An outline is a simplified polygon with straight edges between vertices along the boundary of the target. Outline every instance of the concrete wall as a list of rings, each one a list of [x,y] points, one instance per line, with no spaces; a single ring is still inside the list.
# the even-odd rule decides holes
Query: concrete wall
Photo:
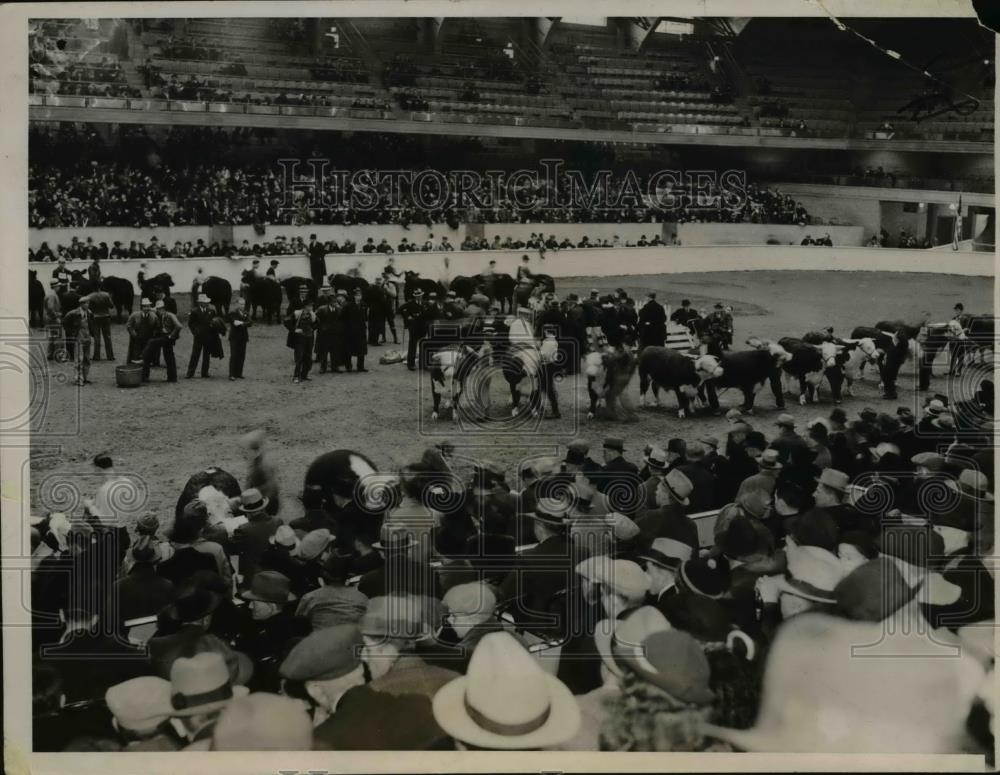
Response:
[[[678,235],[683,246],[732,245],[766,245],[771,240],[777,240],[781,245],[798,244],[808,235],[817,238],[829,234],[835,246],[860,246],[864,245],[863,228],[859,226],[806,226],[744,223],[722,224],[685,223],[678,225]]]
[[[504,238],[509,236],[515,239],[526,240],[533,233],[543,232],[545,236],[554,235],[559,241],[568,237],[575,245],[585,234],[592,241],[596,239],[613,239],[616,234],[623,244],[628,241],[636,242],[643,234],[650,240],[656,235],[667,238],[673,230],[672,224],[666,231],[663,223],[566,223],[544,224],[529,223],[523,224],[483,224],[483,234],[491,242],[496,234]]]
[[[769,270],[821,270],[919,272],[992,277],[994,269],[993,254],[953,252],[946,256],[936,251],[841,247],[826,248],[791,246],[715,246],[569,250],[548,253],[546,258],[532,257],[533,270],[557,277],[587,276],[604,277],[645,274],[699,273],[714,271]],[[415,269],[424,277],[446,282],[456,275],[472,275],[480,273],[491,259],[496,259],[498,272],[515,273],[524,251],[492,251],[484,252],[422,253],[398,255],[395,261],[400,270]],[[146,260],[148,275],[169,272],[175,283],[175,291],[187,292],[198,267],[203,268],[205,274],[224,277],[237,286],[243,269],[249,268],[252,259],[203,258]],[[363,276],[370,280],[380,273],[385,263],[382,255],[328,255],[327,266],[329,272],[343,272],[361,262]],[[124,277],[136,282],[140,261],[102,261],[104,274]],[[306,256],[288,256],[280,258],[279,275],[308,275],[308,262]],[[56,263],[33,264],[41,281],[47,286]],[[85,262],[71,262],[69,269],[85,269]]]

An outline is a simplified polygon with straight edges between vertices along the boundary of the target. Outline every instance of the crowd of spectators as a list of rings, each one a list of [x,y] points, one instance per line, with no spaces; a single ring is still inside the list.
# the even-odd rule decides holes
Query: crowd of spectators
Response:
[[[238,243],[226,239],[206,242],[203,238],[183,241],[177,239],[172,246],[152,235],[148,241],[134,240],[127,242],[115,241],[109,246],[106,241],[95,242],[92,237],[73,236],[68,244],[49,245],[47,241],[42,241],[36,251],[29,247],[28,262],[78,261],[83,262],[110,259],[146,259],[173,258],[308,255],[308,246],[301,235],[278,235],[271,239],[262,239],[252,242],[246,238]],[[456,244],[446,235],[429,234],[425,241],[403,237],[394,247],[385,237],[376,242],[374,237],[366,237],[359,243],[351,239],[320,241],[328,254],[352,254],[426,252],[509,250],[536,250],[543,253],[548,250],[631,247],[651,247],[680,244],[674,234],[665,242],[658,233],[643,234],[637,239],[622,239],[618,234],[608,238],[584,236],[576,240],[532,232],[527,239],[497,235],[491,240],[481,237],[469,237]]]
[[[143,127],[120,127],[112,144],[104,143],[93,125],[61,124],[55,132],[33,126],[29,139],[32,162],[29,166],[29,225],[33,227],[98,226],[158,227],[184,225],[290,225],[413,224],[458,226],[463,223],[701,222],[810,223],[808,211],[791,197],[775,189],[748,184],[744,195],[730,196],[716,186],[697,192],[674,188],[672,201],[665,191],[647,191],[649,180],[645,175],[610,175],[604,196],[584,197],[568,173],[562,172],[551,181],[544,175],[497,187],[488,176],[472,189],[453,172],[442,172],[448,185],[416,199],[414,190],[389,176],[353,182],[329,174],[336,169],[402,169],[418,172],[426,168],[419,142],[402,135],[361,135],[347,145],[308,151],[331,162],[322,186],[313,177],[316,170],[303,162],[293,171],[278,165],[240,162],[240,147],[271,143],[270,129],[173,129],[154,139]],[[475,158],[475,143],[456,144],[454,152]],[[230,157],[213,162],[209,148]],[[593,182],[584,174],[583,183],[589,188]]]
[[[733,409],[724,433],[665,438],[642,449],[629,435],[573,440],[552,457],[528,456],[513,470],[443,440],[370,486],[360,470],[378,470],[359,452],[330,453],[330,480],[307,481],[295,503],[284,493],[261,431],[242,438],[249,464],[238,494],[171,501],[134,516],[113,496],[115,459],[98,454],[103,483],[76,513],[43,513],[31,518],[34,746],[37,751],[334,750],[788,751],[874,753],[993,754],[994,590],[988,564],[994,548],[993,387],[987,380],[964,409],[938,394],[892,415],[867,409],[852,418],[841,408],[803,424],[783,413],[774,433]],[[860,643],[908,658],[860,659],[851,651]],[[716,511],[706,535],[692,517]],[[952,648],[947,659],[926,648]]]
[[[810,215],[803,205],[792,197],[776,188],[761,187],[749,182],[745,190],[745,196],[728,197],[715,186],[696,195],[690,190],[672,193],[681,200],[675,215],[677,222],[718,223],[760,223],[808,225],[811,221]]]

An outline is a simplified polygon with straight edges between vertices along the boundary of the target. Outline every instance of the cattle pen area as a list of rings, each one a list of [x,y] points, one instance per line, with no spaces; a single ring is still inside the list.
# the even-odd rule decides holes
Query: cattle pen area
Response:
[[[579,435],[597,443],[607,434],[624,434],[629,456],[638,460],[645,445],[665,445],[670,437],[724,436],[729,422],[704,410],[679,420],[672,391],[661,392],[661,407],[638,408],[638,422],[626,424],[597,417],[589,421],[586,377],[567,377],[558,384],[562,419],[545,419],[519,433],[491,433],[487,425],[464,430],[447,415],[433,422],[429,374],[408,371],[403,363],[379,365],[378,355],[401,347],[389,344],[369,350],[369,374],[315,374],[308,385],[293,384],[285,327],[257,322],[250,330],[247,377],[237,384],[227,381],[224,360],[213,361],[212,377],[165,384],[162,369],[152,371],[153,381],[135,390],[116,387],[114,365],[100,361],[92,367],[92,384],[82,388],[72,385],[73,364],[46,364],[46,384],[34,383],[45,406],[33,415],[32,474],[33,508],[41,513],[63,509],[59,475],[92,475],[94,452],[105,449],[119,462],[116,472],[138,478],[143,501],[128,506],[133,517],[149,509],[169,511],[189,476],[212,465],[241,476],[246,466],[239,440],[247,431],[264,428],[284,492],[300,492],[302,471],[320,454],[336,448],[362,449],[383,471],[396,470],[437,442],[449,439],[471,456],[492,458],[513,476],[523,458],[562,454],[568,441]],[[764,271],[557,279],[557,293],[585,297],[594,287],[607,294],[619,286],[635,299],[654,291],[662,304],[676,308],[685,297],[696,307],[712,308],[717,301],[734,306],[734,350],[748,349],[744,343],[751,335],[775,340],[833,326],[835,334],[847,336],[854,327],[884,320],[908,320],[930,310],[932,320],[947,320],[955,303],[977,311],[991,308],[992,282],[988,277],[868,272]],[[916,391],[914,358],[902,367],[898,401],[881,400],[875,373],[869,373],[842,406],[852,416],[867,406],[892,415],[900,405],[918,412],[927,393]],[[789,389],[785,409],[802,427],[812,418],[828,416],[834,405],[824,384],[816,404],[800,405]],[[752,424],[769,434],[779,413],[767,386],[758,393]],[[952,387],[945,354],[937,358],[931,392],[947,393]],[[186,364],[191,348],[190,336],[181,336],[176,348],[177,364]],[[493,386],[493,402],[507,407],[511,400],[498,377]],[[739,390],[732,389],[719,396],[722,409],[740,406]],[[122,325],[112,324],[114,347],[126,351],[128,338]],[[301,502],[287,498],[287,520],[301,515]],[[188,293],[176,293],[180,317],[191,307]],[[638,378],[634,376],[627,389],[638,405]],[[45,334],[32,334],[41,348]]]

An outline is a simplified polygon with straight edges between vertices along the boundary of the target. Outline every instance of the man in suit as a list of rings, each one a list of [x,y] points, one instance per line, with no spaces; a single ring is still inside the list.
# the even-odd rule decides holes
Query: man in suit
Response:
[[[399,312],[402,317],[404,326],[408,333],[407,368],[412,371],[418,368],[416,363],[419,341],[427,332],[428,323],[426,311],[423,301],[423,292],[418,288],[414,292],[411,300],[400,306]]]
[[[89,300],[86,296],[79,300],[79,306],[67,313],[63,318],[63,327],[65,331],[68,349],[72,352],[77,347],[70,347],[70,343],[78,345],[79,353],[77,360],[77,385],[91,384],[89,377],[91,361],[91,349],[92,339],[91,335],[92,317],[89,307]]]
[[[717,495],[718,481],[708,468],[706,463],[707,453],[706,446],[699,441],[687,446],[687,463],[679,466],[678,470],[685,474],[692,483],[693,487],[688,508],[688,513],[697,513],[707,511],[720,505],[717,501]]]
[[[247,523],[241,525],[234,531],[233,538],[234,549],[239,556],[239,571],[242,577],[242,586],[249,586],[258,568],[260,558],[270,546],[270,539],[275,533],[282,522],[277,516],[268,515],[267,510],[269,499],[261,495],[259,489],[251,488],[241,494],[236,511],[247,518]]]
[[[515,567],[510,571],[502,583],[498,600],[503,603],[515,602],[511,612],[518,624],[530,626],[534,625],[533,631],[541,632],[548,626],[553,632],[563,625],[558,622],[552,624],[542,621],[550,610],[555,595],[569,587],[574,565],[568,534],[568,525],[564,516],[552,509],[553,504],[546,500],[538,503],[532,515],[535,537],[538,543],[533,547],[517,555]]]
[[[152,319],[153,331],[148,338],[141,354],[143,367],[142,380],[148,383],[152,364],[162,352],[167,372],[167,382],[177,382],[176,360],[174,354],[174,346],[181,333],[181,325],[176,315],[166,310],[163,300],[156,301],[156,309]],[[140,325],[145,325],[144,319]]]
[[[604,440],[603,449],[605,464],[598,480],[598,490],[612,501],[608,504],[613,511],[630,514],[642,507],[639,501],[639,490],[641,486],[637,466],[624,458],[624,440],[620,437],[609,437]]]
[[[230,381],[244,378],[243,371],[248,340],[248,327],[252,325],[252,321],[245,311],[245,300],[241,297],[236,300],[236,309],[228,315],[230,327],[229,332],[230,353],[229,374]]]
[[[325,261],[326,249],[323,243],[319,242],[316,234],[311,234],[307,248],[309,260],[311,276],[316,285],[321,285],[324,279],[327,275]]]
[[[639,349],[649,346],[663,346],[666,338],[666,313],[664,307],[656,301],[656,293],[648,293],[646,302],[638,313],[639,343]]]
[[[157,333],[157,323],[153,309],[153,303],[149,298],[143,297],[140,302],[140,311],[131,313],[126,322],[126,329],[130,338],[127,360],[131,363],[141,360],[143,352],[149,340]]]
[[[686,510],[690,503],[689,497],[693,489],[691,481],[681,471],[674,469],[661,478],[656,493],[656,508],[641,511],[635,521],[644,537],[650,541],[658,537],[669,536],[677,537],[692,548],[693,553],[698,551],[699,543],[696,524],[686,515]]]
[[[334,353],[335,349],[333,340],[335,324],[334,318],[338,313],[334,308],[332,292],[332,287],[325,283],[320,287],[317,303],[315,309],[316,324],[315,345],[315,359],[319,365],[319,372],[323,374],[330,370],[334,372],[340,372]]]
[[[686,326],[694,332],[695,328],[694,321],[698,319],[699,315],[697,311],[691,307],[691,301],[688,299],[683,299],[680,308],[674,311],[670,318],[671,322],[677,323]]]
[[[346,372],[352,372],[352,359],[357,358],[357,373],[366,373],[365,362],[368,339],[366,331],[366,322],[368,315],[368,309],[362,298],[363,294],[361,288],[356,288],[352,297],[344,307],[344,315],[346,346]]]
[[[770,447],[778,451],[780,459],[783,465],[787,465],[796,453],[804,451],[808,446],[804,438],[795,431],[795,421],[791,415],[784,413],[778,416],[776,423],[779,430],[778,434],[771,442]]]
[[[315,342],[316,318],[312,302],[308,297],[308,288],[300,287],[301,308],[293,310],[286,319],[285,324],[289,331],[289,339],[294,350],[295,361],[293,376],[293,384],[311,380],[308,375],[312,365],[312,355]]]
[[[375,278],[374,284],[370,290],[366,305],[368,310],[368,345],[376,346],[385,341],[385,331],[386,323],[390,321],[392,315],[390,299],[385,289],[383,278],[380,276]],[[393,321],[392,330],[396,340],[394,322]]]
[[[213,348],[212,338],[217,335],[213,333],[212,324],[214,315],[209,308],[209,299],[207,295],[200,293],[196,296],[196,305],[188,315],[188,325],[193,337],[192,350],[188,365],[186,377],[191,380],[194,376],[200,358],[201,360],[201,377],[206,379],[209,375],[209,366],[210,354]]]

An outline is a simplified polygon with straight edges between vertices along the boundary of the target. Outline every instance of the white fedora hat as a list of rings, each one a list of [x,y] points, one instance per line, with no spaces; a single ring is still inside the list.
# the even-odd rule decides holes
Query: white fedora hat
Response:
[[[519,750],[548,748],[564,742],[577,734],[581,721],[579,706],[569,689],[555,677],[544,672],[523,646],[508,632],[494,632],[482,638],[472,655],[466,675],[449,682],[437,692],[433,700],[433,714],[440,727],[453,739],[481,748],[496,750]]]

